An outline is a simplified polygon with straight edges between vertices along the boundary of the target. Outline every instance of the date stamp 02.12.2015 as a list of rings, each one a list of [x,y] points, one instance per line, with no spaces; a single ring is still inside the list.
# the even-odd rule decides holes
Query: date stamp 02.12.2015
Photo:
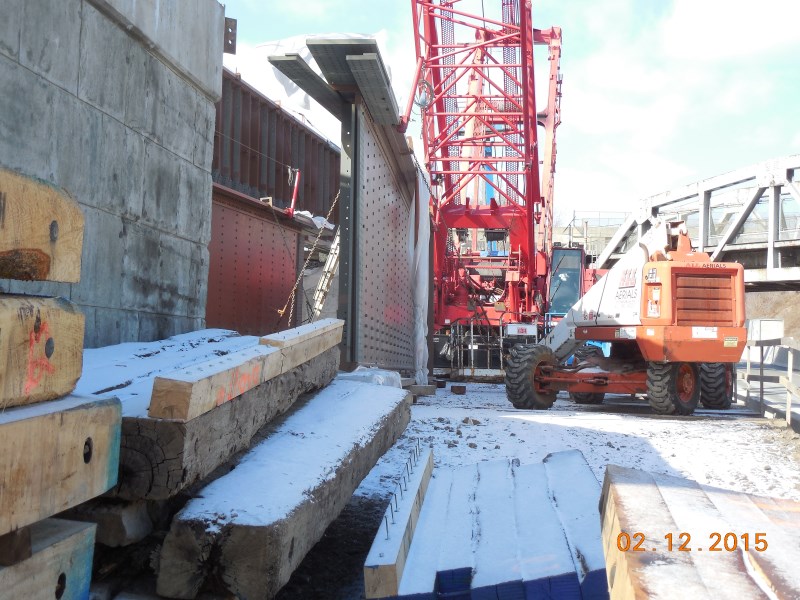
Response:
[[[764,532],[738,534],[733,532],[712,532],[707,536],[707,540],[693,541],[692,535],[686,532],[674,533],[667,533],[657,542],[640,531],[629,533],[623,531],[618,534],[616,542],[618,550],[622,552],[657,552],[661,551],[672,552],[676,551],[685,552],[733,552],[738,550],[764,552],[769,546]]]

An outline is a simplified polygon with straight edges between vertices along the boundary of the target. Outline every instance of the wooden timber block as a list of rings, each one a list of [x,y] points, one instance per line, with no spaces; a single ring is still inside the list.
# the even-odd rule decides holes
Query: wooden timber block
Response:
[[[243,349],[213,360],[159,376],[155,378],[148,416],[188,421],[201,415],[257,386],[306,362],[335,346],[341,341],[343,321],[332,319],[327,319],[262,338],[258,347]]]
[[[0,566],[10,566],[22,561],[30,557],[32,553],[31,542],[31,534],[30,527],[26,526],[7,533],[0,537]]]
[[[33,403],[63,397],[71,392],[81,374],[83,353],[84,317],[73,304],[61,298],[50,298],[14,295],[0,295],[0,408]]]
[[[397,388],[345,381],[336,381],[316,395],[284,421],[264,440],[250,450],[229,473],[202,489],[173,520],[160,554],[157,590],[159,595],[177,598],[194,598],[209,574],[234,597],[267,599],[274,596],[347,503],[358,484],[402,433],[410,418],[410,394]]]
[[[451,384],[451,385],[450,389],[452,393],[459,395],[465,395],[466,393],[466,385],[460,384]]]
[[[96,534],[96,543],[111,547],[123,547],[139,542],[154,530],[154,522],[151,513],[151,508],[157,513],[162,510],[166,510],[165,503],[154,503],[157,507],[151,507],[149,501],[139,500],[130,502],[113,498],[97,498],[65,512],[58,516],[72,520],[95,523],[97,527]]]
[[[12,566],[0,567],[0,593],[4,598],[25,599],[41,599],[80,600],[88,598],[92,568],[95,526],[91,524],[50,518],[37,523],[31,526],[31,542],[32,554],[30,558]]]
[[[253,437],[261,427],[291,407],[298,397],[328,384],[336,374],[339,363],[339,349],[335,346],[316,357],[300,365],[189,421],[184,421],[143,417],[123,417],[119,482],[112,495],[129,500],[142,499],[158,500],[171,498],[188,486],[206,477],[234,454],[248,447]]]
[[[441,379],[436,379],[435,382],[436,387],[442,389],[442,388],[446,388],[447,383],[446,381]]]
[[[72,396],[67,398],[39,405],[9,409],[0,414],[0,535],[31,524],[65,510],[101,494],[116,484],[119,461],[121,406],[117,398],[95,399]]]
[[[723,589],[726,597],[747,598],[768,598],[761,586],[769,587],[781,598],[794,598],[800,588],[800,575],[796,568],[800,553],[796,540],[800,527],[800,519],[774,504],[777,514],[770,516],[758,507],[758,502],[770,503],[770,499],[759,499],[735,492],[704,487],[685,479],[608,465],[600,501],[604,552],[611,599],[673,596],[676,582],[680,582],[680,596],[695,598],[717,598]],[[718,551],[712,551],[715,532],[722,538],[729,532],[742,544],[741,533],[750,533],[749,551],[726,551],[719,542]],[[761,552],[755,550],[755,532],[764,532],[770,548]],[[762,586],[750,576],[758,571]],[[672,534],[673,548],[669,550],[667,534]],[[678,549],[687,541],[684,551]],[[632,551],[638,543],[641,550]]]
[[[64,192],[47,183],[33,179],[5,169],[0,169],[0,278],[26,280],[44,280],[75,283],[80,280],[84,219],[78,204]]]
[[[364,569],[365,595],[368,599],[389,597],[398,595],[399,587],[408,554],[424,499],[428,488],[434,463],[432,451],[428,450],[418,460],[408,483],[408,491],[400,498],[389,498],[395,504],[386,510],[382,524],[374,540],[365,562]],[[387,539],[384,529],[385,525],[389,531]]]
[[[435,396],[437,387],[436,385],[413,385],[408,388],[411,393],[418,396]]]
[[[261,343],[271,346],[278,347],[282,347],[293,346],[301,342],[320,337],[332,331],[340,331],[339,338],[341,340],[341,330],[343,327],[344,321],[338,319],[328,318],[287,330],[264,336],[261,339]]]

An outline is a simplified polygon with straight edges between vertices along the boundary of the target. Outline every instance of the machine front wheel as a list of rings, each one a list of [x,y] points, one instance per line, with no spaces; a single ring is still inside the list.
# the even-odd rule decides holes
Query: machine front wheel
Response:
[[[734,364],[724,363],[701,363],[700,368],[700,388],[701,392],[700,401],[705,408],[724,410],[729,409],[732,403],[734,393],[735,369]]]
[[[667,414],[689,415],[693,413],[700,399],[700,388],[698,368],[695,363],[663,363],[649,362],[647,369],[647,384],[649,403],[654,413]]]
[[[549,347],[541,345],[518,345],[512,348],[505,366],[505,381],[507,397],[514,407],[520,409],[533,409],[542,410],[549,409],[554,403],[556,396],[556,392],[547,389],[537,383],[536,376],[542,366],[555,365],[556,361],[552,351]]]

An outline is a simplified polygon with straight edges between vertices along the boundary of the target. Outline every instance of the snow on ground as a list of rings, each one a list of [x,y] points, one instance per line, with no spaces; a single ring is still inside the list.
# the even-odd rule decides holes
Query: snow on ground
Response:
[[[421,397],[412,408],[412,421],[396,445],[383,457],[357,490],[355,495],[388,497],[394,490],[403,466],[415,444],[434,449],[435,466],[456,466],[504,458],[519,458],[522,464],[539,462],[551,452],[577,448],[583,453],[598,480],[602,482],[606,465],[613,464],[692,479],[706,485],[754,494],[800,500],[800,437],[740,409],[720,412],[706,411],[695,417],[672,417],[654,416],[639,402],[612,397],[601,407],[575,405],[564,395],[560,395],[553,408],[547,411],[524,411],[514,409],[507,400],[503,385],[470,383],[464,396],[452,394],[449,389],[438,389],[435,397]]]

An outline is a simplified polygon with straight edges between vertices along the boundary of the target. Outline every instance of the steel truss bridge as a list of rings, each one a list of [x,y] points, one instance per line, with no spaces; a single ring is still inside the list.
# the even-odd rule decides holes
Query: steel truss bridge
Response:
[[[596,260],[596,268],[609,269],[649,229],[649,218],[684,220],[687,224],[696,250],[708,252],[714,260],[741,263],[745,268],[745,283],[749,290],[800,290],[800,155],[791,155],[759,163],[643,199],[638,211],[629,216]]]

